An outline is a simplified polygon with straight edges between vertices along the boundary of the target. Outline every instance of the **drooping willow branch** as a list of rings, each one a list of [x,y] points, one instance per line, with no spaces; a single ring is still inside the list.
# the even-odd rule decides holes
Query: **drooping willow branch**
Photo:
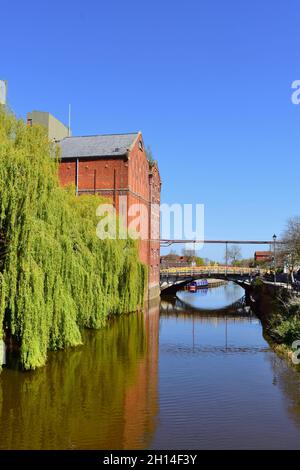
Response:
[[[44,365],[47,357],[47,350],[79,345],[82,341],[81,327],[99,328],[105,324],[108,316],[136,310],[142,303],[147,274],[146,267],[139,262],[136,243],[132,240],[99,240],[96,235],[96,208],[101,201],[98,196],[75,196],[73,188],[67,190],[60,187],[57,176],[57,158],[53,158],[54,148],[48,141],[44,129],[37,127],[28,127],[22,122],[0,110],[0,320],[1,336],[4,336],[3,323],[5,317],[5,327],[20,346],[20,360],[23,368],[28,369]]]

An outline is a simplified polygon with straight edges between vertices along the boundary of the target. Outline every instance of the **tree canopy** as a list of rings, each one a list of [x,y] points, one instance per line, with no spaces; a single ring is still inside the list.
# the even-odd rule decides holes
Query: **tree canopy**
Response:
[[[241,250],[239,246],[237,245],[232,245],[227,248],[227,260],[226,257],[226,251],[224,258],[226,262],[228,260],[233,266],[241,257]]]
[[[24,122],[0,109],[0,337],[9,338],[17,345],[21,364],[24,369],[32,369],[45,364],[48,349],[56,349],[82,344],[81,327],[98,328],[105,325],[108,315],[134,311],[142,304],[147,272],[146,267],[138,261],[138,253],[136,242],[130,239],[122,240],[100,240],[96,235],[96,209],[103,200],[93,195],[76,197],[72,187],[67,190],[60,187],[57,174],[57,150],[48,140],[43,127],[27,127]]]

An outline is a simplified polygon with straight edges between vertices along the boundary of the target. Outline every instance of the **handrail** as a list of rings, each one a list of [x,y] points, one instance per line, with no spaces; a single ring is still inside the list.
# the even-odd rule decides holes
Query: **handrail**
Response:
[[[215,273],[216,274],[239,274],[237,273],[244,274],[251,274],[259,272],[262,274],[266,272],[266,269],[247,268],[243,267],[223,266],[201,266],[197,267],[176,267],[164,268],[160,269],[160,274],[189,274],[191,275],[207,273],[211,274]]]

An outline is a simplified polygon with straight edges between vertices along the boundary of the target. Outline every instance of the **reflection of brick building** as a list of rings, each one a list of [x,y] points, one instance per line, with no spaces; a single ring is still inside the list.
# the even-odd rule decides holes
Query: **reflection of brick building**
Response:
[[[140,259],[149,266],[149,296],[153,297],[159,295],[159,267],[160,257],[159,230],[159,211],[161,182],[157,164],[150,165],[147,159],[143,141],[142,134],[139,132],[130,134],[103,135],[80,137],[67,137],[60,141],[61,151],[61,162],[59,168],[59,175],[62,185],[74,184],[78,194],[99,194],[112,200],[117,211],[122,213],[125,224],[129,227],[140,213],[142,216],[142,221],[140,229],[143,238],[139,243]]]
[[[123,420],[124,424],[123,439],[123,449],[139,449],[148,448],[156,428],[156,418],[159,410],[158,403],[158,367],[159,345],[159,319],[160,315],[159,310],[160,304],[158,299],[152,301],[148,303],[148,308],[144,315],[146,349],[146,353],[138,362],[136,366],[136,374],[135,379],[125,391],[124,398],[124,411]]]

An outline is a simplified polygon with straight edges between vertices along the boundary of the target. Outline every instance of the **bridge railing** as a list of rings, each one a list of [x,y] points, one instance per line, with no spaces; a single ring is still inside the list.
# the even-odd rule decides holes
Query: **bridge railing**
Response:
[[[230,266],[197,266],[193,267],[177,267],[161,268],[160,273],[162,275],[190,276],[194,276],[198,274],[202,275],[206,274],[210,276],[214,275],[228,275],[232,274],[237,275],[246,275],[253,276],[257,274],[264,274],[264,270],[260,270],[252,268],[236,267]]]

